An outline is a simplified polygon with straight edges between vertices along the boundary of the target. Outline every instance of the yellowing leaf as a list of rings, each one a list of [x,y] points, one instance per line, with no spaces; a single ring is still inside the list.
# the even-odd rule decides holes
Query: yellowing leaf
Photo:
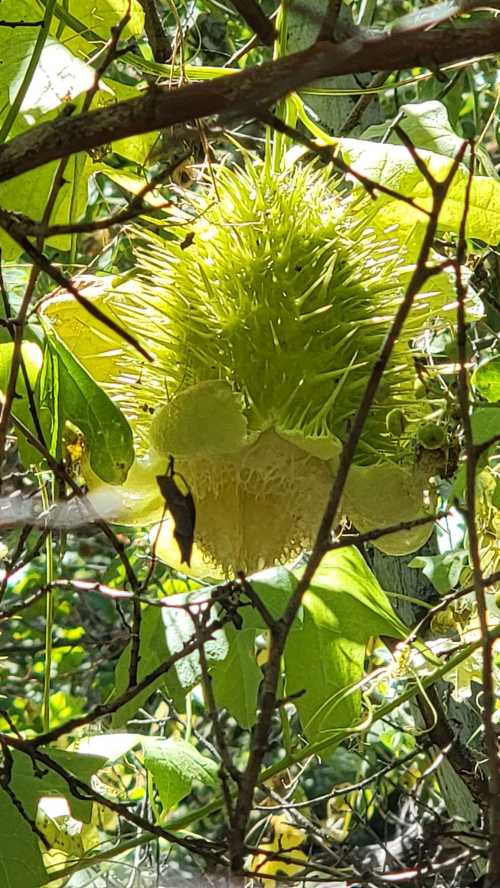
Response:
[[[362,140],[341,139],[341,149],[344,160],[356,170],[375,182],[380,182],[406,196],[411,196],[423,210],[430,211],[432,204],[431,187],[420,173],[407,149],[400,145],[379,144]],[[500,239],[500,182],[492,178],[475,176],[472,183],[467,224],[468,237],[478,237],[490,244],[496,244]],[[465,195],[469,174],[465,166],[460,165],[456,173],[443,205],[439,220],[439,230],[457,233],[463,216]],[[377,202],[379,209],[376,219],[376,225],[384,226],[396,223],[404,228],[409,228],[426,221],[426,216],[405,203],[384,195],[378,195]],[[444,180],[452,165],[450,157],[419,149],[419,154],[431,174],[439,181]]]
[[[250,871],[254,872],[256,877],[278,875],[293,876],[302,871],[308,856],[298,847],[304,843],[304,833],[298,829],[283,816],[276,816],[271,819],[274,832],[273,842],[264,843],[259,846],[261,853],[251,858],[249,865]],[[272,888],[276,885],[276,880],[265,878],[264,883]],[[286,860],[274,859],[274,855],[282,855]]]

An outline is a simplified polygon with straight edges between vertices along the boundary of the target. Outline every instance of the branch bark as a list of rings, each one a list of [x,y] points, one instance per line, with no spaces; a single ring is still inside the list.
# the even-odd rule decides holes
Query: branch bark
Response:
[[[163,63],[167,62],[171,58],[172,52],[172,47],[169,39],[164,29],[155,0],[139,0],[140,4],[143,8],[145,17],[144,24],[147,37],[152,51],[153,57],[156,62]]]
[[[414,34],[403,31],[395,33],[357,31],[340,45],[321,41],[305,50],[252,69],[204,83],[195,83],[173,90],[168,87],[153,87],[143,96],[73,117],[63,118],[35,127],[6,143],[0,150],[0,183],[48,162],[113,141],[196,119],[218,116],[223,119],[239,119],[255,115],[258,110],[265,109],[287,94],[323,77],[354,73],[390,71],[417,66],[432,68],[500,51],[500,21],[496,19],[475,27],[451,28]]]

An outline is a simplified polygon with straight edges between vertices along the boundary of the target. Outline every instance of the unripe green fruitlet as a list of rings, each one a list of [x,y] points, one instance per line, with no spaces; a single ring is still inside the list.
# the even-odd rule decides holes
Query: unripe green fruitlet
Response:
[[[441,448],[444,444],[446,439],[446,434],[443,426],[430,420],[422,423],[418,426],[417,433],[417,441],[426,449],[433,450]]]
[[[113,339],[114,372],[101,373],[101,382],[119,402],[134,427],[139,446],[155,459],[174,457],[176,468],[190,484],[197,508],[196,541],[205,559],[225,572],[252,569],[291,557],[313,542],[338,462],[338,455],[388,329],[403,296],[411,269],[394,233],[386,236],[373,229],[373,205],[368,199],[338,194],[329,171],[300,166],[271,176],[262,165],[248,162],[245,170],[219,170],[216,185],[190,197],[197,215],[193,223],[153,234],[142,230],[137,234],[137,269],[132,278],[98,299],[102,308],[109,304],[119,321],[140,336],[155,362],[139,368],[136,353]],[[429,409],[426,402],[415,398],[413,361],[409,344],[452,297],[421,292],[397,342],[367,418],[346,489],[346,504],[358,513],[358,528],[397,522],[401,497],[397,487],[403,483],[406,499],[401,521],[423,514],[424,480],[413,472],[412,436]],[[413,535],[391,536],[391,550],[412,551],[432,532],[427,527]],[[101,327],[89,352],[88,366],[105,347]],[[64,307],[56,299],[45,312],[57,324]],[[398,482],[382,489],[380,485],[394,469]],[[71,343],[84,364],[81,344]],[[57,332],[65,339],[63,322]]]

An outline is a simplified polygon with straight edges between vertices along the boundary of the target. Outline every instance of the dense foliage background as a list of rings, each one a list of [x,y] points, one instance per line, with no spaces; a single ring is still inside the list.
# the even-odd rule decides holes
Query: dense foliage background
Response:
[[[500,200],[498,134],[500,22],[497,2],[299,2],[192,0],[2,0],[0,7],[0,459],[0,871],[6,888],[270,884],[463,886],[500,883],[500,776],[497,697],[500,571]]]

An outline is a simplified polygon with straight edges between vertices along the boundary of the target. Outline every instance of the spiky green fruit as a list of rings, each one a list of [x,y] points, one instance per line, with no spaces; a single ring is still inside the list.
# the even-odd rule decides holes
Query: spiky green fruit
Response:
[[[368,199],[338,194],[328,172],[300,166],[277,175],[267,175],[263,165],[247,165],[246,171],[223,169],[217,173],[217,187],[192,196],[197,219],[190,224],[154,234],[141,231],[137,238],[137,268],[133,278],[99,300],[102,307],[111,304],[115,318],[138,334],[155,362],[138,368],[137,355],[111,341],[115,373],[103,382],[123,406],[143,447],[166,459],[172,455],[192,489],[197,507],[197,541],[208,558],[227,571],[253,568],[290,557],[313,541],[333,478],[340,449],[378,353],[404,293],[409,274],[404,250],[394,236],[379,236],[372,224],[373,210]],[[374,469],[395,460],[412,461],[411,434],[427,409],[414,395],[414,371],[409,342],[422,332],[428,313],[435,315],[441,304],[433,292],[420,293],[394,351],[368,416],[351,475],[365,466]],[[376,521],[380,490],[374,471],[370,520]],[[391,430],[390,415],[403,410],[408,430]],[[105,343],[94,341],[94,354],[105,352]],[[62,308],[49,305],[48,311],[56,320]],[[364,483],[362,499],[370,498]]]
[[[370,223],[371,208],[365,199],[341,198],[332,187],[329,173],[300,168],[267,179],[262,168],[248,166],[246,171],[221,170],[217,179],[217,195],[210,191],[194,198],[199,217],[190,229],[195,239],[185,248],[186,227],[177,229],[177,241],[155,236],[137,246],[137,284],[124,307],[128,326],[143,332],[156,364],[144,370],[140,385],[148,403],[174,405],[176,395],[207,380],[224,380],[242,401],[249,434],[272,427],[279,433],[301,433],[304,437],[344,439],[354,410],[359,402],[370,371],[407,283],[404,253],[394,237],[378,238]],[[398,342],[366,425],[356,460],[369,465],[395,453],[396,445],[386,426],[386,415],[396,407],[404,407],[409,422],[418,420],[424,413],[416,404],[413,391],[414,373],[407,342],[420,331],[431,300],[427,293],[421,294],[402,337]]]

